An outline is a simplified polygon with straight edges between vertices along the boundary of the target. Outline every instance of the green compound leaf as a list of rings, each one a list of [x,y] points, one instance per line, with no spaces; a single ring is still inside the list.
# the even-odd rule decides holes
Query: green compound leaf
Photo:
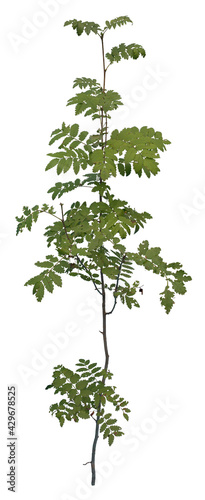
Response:
[[[36,297],[38,302],[41,302],[42,298],[43,300],[44,294],[44,287],[42,282],[37,282],[34,286],[33,293],[35,293]]]
[[[53,263],[51,262],[46,261],[42,262],[37,261],[35,264],[37,267],[49,268],[53,267]]]
[[[51,279],[48,278],[50,277],[45,276],[42,278],[43,284],[44,284],[46,289],[51,293],[53,292],[54,287],[53,283]]]
[[[75,403],[78,407],[80,405],[81,401],[81,395],[77,395],[75,398]]]
[[[57,286],[62,287],[62,278],[58,275],[52,271],[50,271],[49,274],[50,279],[54,282]]]
[[[110,429],[108,428],[107,428],[104,433],[103,435],[103,439],[107,438],[108,437],[110,433]]]
[[[125,163],[125,170],[126,176],[129,176],[131,172],[131,165],[129,163]]]
[[[114,436],[115,435],[111,434],[108,436],[108,441],[110,447],[113,443],[114,441]]]
[[[172,285],[173,288],[176,293],[181,294],[185,294],[186,292],[186,288],[184,284],[182,282],[178,281],[174,281]]]
[[[78,134],[79,129],[79,125],[77,124],[73,124],[70,129],[70,135],[74,137],[76,137]]]
[[[77,374],[73,374],[70,378],[70,381],[74,384],[79,381],[80,376],[76,373]]]
[[[85,388],[86,388],[87,385],[87,381],[83,380],[79,380],[81,381],[77,382],[76,387],[81,390]]]
[[[56,166],[59,160],[56,158],[54,159],[52,159],[47,165],[45,169],[46,171]]]
[[[121,16],[119,17],[118,17],[109,21],[107,20],[105,23],[105,27],[108,29],[116,28],[117,26],[120,27],[128,23],[134,24],[128,16]]]
[[[66,378],[71,379],[69,378],[73,375],[73,371],[61,366],[61,370],[63,374],[63,376],[64,374]]]
[[[83,22],[80,20],[73,19],[68,21],[67,20],[64,24],[64,26],[66,26],[71,25],[74,30],[76,30],[78,36],[79,36],[84,32],[88,35],[92,32],[97,35],[99,30],[100,32],[100,27],[97,23],[91,22]]]
[[[109,414],[105,414],[104,417],[105,419],[109,419],[111,417],[111,413],[107,413]]]
[[[62,414],[59,418],[60,426],[62,427],[64,425],[65,419],[63,415]]]
[[[131,58],[136,59],[140,56],[145,57],[146,53],[143,47],[134,43],[131,44],[126,46],[123,42],[117,47],[118,46],[113,47],[110,53],[106,53],[106,57],[110,62],[110,64],[121,61],[121,59],[127,59]]]
[[[161,293],[160,294],[161,297],[160,298],[161,303],[165,308],[166,313],[168,314],[171,310],[173,306],[174,302],[173,298],[175,294],[174,293],[174,292],[169,289],[168,284],[165,288],[165,290]]]
[[[84,77],[80,78],[76,78],[74,81],[73,89],[74,88],[78,86],[82,89],[82,88],[86,88],[88,86],[90,88],[95,87],[101,87],[101,86],[97,81],[96,79],[92,79]],[[84,139],[88,133],[87,131],[86,134],[83,138],[79,138],[82,140],[84,140]]]
[[[72,387],[72,384],[68,383],[65,383],[63,387],[64,390],[69,392]]]
[[[125,168],[123,164],[122,163],[118,163],[118,168],[120,175],[124,176],[125,172]]]
[[[89,370],[94,368],[95,366],[96,368],[97,363],[91,363],[91,365],[90,363],[88,367],[89,369]]]
[[[129,416],[125,413],[123,413],[123,417],[128,421],[129,420]]]
[[[103,423],[100,427],[100,432],[102,432],[106,429],[107,425],[107,422]]]
[[[89,413],[86,412],[82,410],[78,412],[80,413],[78,414],[80,418],[85,419],[86,419],[90,418]]]
[[[47,212],[52,215],[54,215],[55,211],[53,207],[46,204],[43,204],[41,208],[37,205],[36,205],[31,209],[30,209],[26,206],[23,207],[23,215],[20,217],[15,217],[18,222],[16,233],[16,235],[17,235],[22,232],[26,227],[30,232],[32,225],[32,223],[37,221],[38,219],[39,213]]]
[[[58,377],[59,378],[55,378],[53,382],[53,386],[57,388],[62,387],[63,383],[67,380],[66,379]]]

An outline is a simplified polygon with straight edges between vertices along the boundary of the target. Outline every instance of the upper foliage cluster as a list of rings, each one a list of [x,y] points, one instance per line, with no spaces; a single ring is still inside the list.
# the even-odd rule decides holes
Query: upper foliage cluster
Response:
[[[92,31],[94,34],[102,35],[106,30],[114,28],[114,29],[118,26],[120,27],[128,23],[132,23],[133,24],[129,17],[127,16],[122,16],[118,17],[113,19],[114,20],[107,21],[105,22],[105,26],[102,30],[99,25],[100,24],[98,24],[94,22],[82,22],[82,20],[78,20],[74,19],[64,22],[64,26],[68,26],[71,25],[74,30],[76,30],[77,35],[80,36],[80,35],[85,32],[88,36]]]
[[[83,22],[80,20],[73,19],[65,22],[64,26],[68,26],[71,25],[73,29],[77,32],[78,36],[85,32],[88,36],[92,32],[100,36],[100,37],[104,36],[105,32],[113,28],[115,29],[118,26],[122,26],[128,23],[133,23],[128,16],[121,16],[110,21],[106,21],[104,29],[100,28],[99,24],[92,22]],[[105,55],[111,64],[118,62],[122,59],[127,59],[131,58],[136,60],[140,55],[145,58],[146,52],[142,46],[134,43],[127,45],[121,43],[118,47],[116,46],[112,48],[110,54],[108,51]]]
[[[36,205],[31,209],[24,205],[22,217],[17,217],[17,234],[25,228],[31,230],[32,224],[37,221],[39,213],[47,213],[55,219],[53,223],[47,226],[45,233],[48,248],[53,244],[57,255],[47,255],[45,261],[35,263],[43,269],[39,274],[27,281],[25,285],[33,285],[33,292],[39,302],[43,299],[45,289],[52,293],[55,285],[62,286],[61,274],[65,273],[93,282],[96,290],[101,294],[101,270],[107,278],[105,288],[112,291],[115,305],[118,296],[130,309],[133,305],[139,308],[139,304],[134,296],[140,284],[136,279],[130,284],[129,280],[134,272],[134,265],[139,265],[158,274],[166,280],[165,290],[160,294],[160,301],[168,314],[173,305],[175,293],[183,294],[186,292],[185,283],[191,279],[182,269],[181,263],[166,264],[160,255],[160,247],[149,248],[149,242],[143,241],[135,252],[127,252],[123,241],[129,234],[137,234],[147,221],[153,217],[147,212],[140,213],[129,206],[127,201],[118,199],[111,192],[108,180],[118,175],[127,176],[133,173],[140,177],[144,173],[148,178],[159,173],[158,161],[161,153],[171,141],[163,138],[162,133],[146,126],[139,128],[135,126],[120,130],[116,129],[109,134],[107,123],[110,113],[122,104],[120,95],[116,91],[104,89],[96,79],[83,77],[75,79],[73,88],[78,87],[82,90],[68,101],[68,105],[75,104],[75,115],[82,113],[95,119],[100,119],[100,126],[94,135],[85,130],[80,131],[78,123],[66,125],[63,121],[62,126],[52,132],[49,144],[58,143],[57,152],[47,153],[51,158],[45,170],[56,168],[57,175],[67,175],[71,167],[76,176],[88,168],[88,172],[72,181],[58,182],[48,190],[53,200],[81,187],[88,187],[93,194],[97,193],[100,199],[91,203],[75,201],[63,214],[63,206],[61,202],[61,214],[57,214],[53,207],[46,204]],[[78,35],[96,33],[102,38],[107,30],[133,22],[125,15],[106,22],[102,30],[97,23],[73,20],[67,21],[64,25],[71,25]],[[131,44],[127,46],[123,43],[106,54],[109,64],[131,57],[135,59],[140,55],[145,56],[145,52],[141,45]],[[112,250],[108,250],[106,244],[112,245]]]
[[[61,365],[55,366],[53,374],[53,381],[45,389],[53,388],[55,394],[59,394],[65,397],[58,403],[52,404],[49,411],[58,418],[61,428],[67,420],[77,422],[81,419],[97,418],[100,425],[100,432],[103,432],[103,439],[107,438],[109,445],[112,445],[115,437],[124,434],[120,426],[116,424],[117,419],[113,418],[111,413],[105,413],[105,407],[107,402],[111,403],[114,407],[115,411],[121,410],[124,418],[127,420],[129,419],[128,413],[131,411],[127,408],[128,401],[125,401],[120,395],[115,393],[116,386],[105,385],[100,378],[111,380],[113,374],[97,366],[97,363],[90,363],[90,360],[80,359],[76,366],[78,367],[75,372]]]

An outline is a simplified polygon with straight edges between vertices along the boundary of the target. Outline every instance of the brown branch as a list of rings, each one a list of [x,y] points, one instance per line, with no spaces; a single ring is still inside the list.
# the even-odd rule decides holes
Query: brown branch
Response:
[[[123,262],[125,260],[126,254],[124,254],[121,261],[119,268],[119,270],[116,283],[115,289],[115,293],[117,292],[119,284],[119,279],[120,275]],[[110,310],[112,311],[106,312],[106,315],[111,314],[113,311],[116,305],[117,301],[117,296],[115,296],[114,304],[112,309]]]
[[[91,416],[95,422],[97,421],[92,415]]]
[[[44,212],[51,215],[61,221],[61,219],[57,216],[56,215],[46,211],[42,210],[40,210],[39,213],[42,212],[43,213]]]
[[[108,67],[113,63],[110,62],[107,67],[106,70],[107,72]]]
[[[105,61],[104,46],[104,36],[102,33],[101,39],[102,45],[102,49],[103,65],[103,93],[105,90],[105,82],[106,74]]]

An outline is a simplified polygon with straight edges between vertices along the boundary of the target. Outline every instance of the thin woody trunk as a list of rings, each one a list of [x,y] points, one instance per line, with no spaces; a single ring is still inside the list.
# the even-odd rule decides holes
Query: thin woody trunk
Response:
[[[103,332],[102,330],[104,347],[105,357],[105,361],[104,370],[107,372],[109,360],[106,331],[106,299],[104,281],[104,277],[103,272],[101,267],[101,274],[102,296],[102,312]],[[95,434],[92,448],[91,465],[91,472],[92,476],[91,481],[91,485],[95,485],[96,478],[95,461],[97,441],[99,436],[99,422],[100,416],[98,415],[96,419],[96,423]],[[103,69],[103,92],[105,92],[105,80],[106,76],[105,61],[104,47],[103,34],[101,37],[102,47]],[[105,142],[103,142],[103,121],[104,117],[103,106],[101,109],[101,124],[102,146],[103,151],[106,145],[107,133],[107,116],[106,119],[106,127]],[[101,400],[98,407],[98,414],[101,409]],[[100,193],[99,199],[100,203],[102,200],[102,196]],[[102,381],[104,384],[105,379],[103,375]],[[101,175],[100,177],[100,183],[102,182]],[[101,213],[100,215],[100,221],[101,219]]]
[[[105,361],[104,370],[107,371],[109,361],[109,357],[107,344],[106,329],[106,299],[104,285],[104,279],[102,269],[101,271],[102,293],[102,307],[103,329],[103,338],[105,354]],[[94,438],[92,450],[91,465],[91,472],[92,474],[91,485],[95,485],[96,476],[95,463],[95,459],[97,442],[99,435],[99,424],[98,422],[100,417],[98,414],[96,421],[95,435]],[[98,407],[98,412],[100,412],[101,408],[101,401]],[[103,376],[102,382],[104,383],[105,379]]]

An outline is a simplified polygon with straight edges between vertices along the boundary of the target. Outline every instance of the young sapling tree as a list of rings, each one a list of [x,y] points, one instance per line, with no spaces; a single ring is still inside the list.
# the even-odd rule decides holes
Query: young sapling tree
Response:
[[[82,358],[77,362],[75,371],[61,365],[54,367],[53,380],[45,389],[53,388],[55,393],[64,397],[50,406],[50,412],[58,418],[61,427],[67,421],[93,418],[95,429],[90,462],[91,466],[91,484],[95,485],[96,473],[95,467],[96,447],[100,432],[111,446],[115,438],[124,434],[111,412],[106,413],[107,403],[113,406],[115,411],[121,411],[125,419],[129,419],[128,402],[116,392],[116,387],[108,384],[113,375],[109,370],[109,356],[107,338],[107,316],[114,312],[118,297],[129,309],[140,306],[136,296],[137,290],[143,293],[143,289],[136,277],[136,268],[140,265],[165,279],[165,288],[160,294],[160,302],[168,315],[174,303],[175,294],[185,294],[186,290],[185,283],[191,280],[179,262],[166,263],[161,256],[159,247],[150,247],[148,240],[138,243],[138,248],[131,252],[126,249],[125,242],[128,235],[135,233],[137,240],[141,228],[152,216],[146,212],[141,213],[129,206],[128,201],[119,199],[112,191],[108,181],[113,177],[135,175],[139,178],[144,174],[149,178],[159,172],[158,159],[170,141],[163,138],[162,133],[146,126],[110,130],[111,113],[123,104],[117,91],[106,89],[106,75],[109,68],[123,59],[137,59],[146,55],[143,47],[134,43],[128,45],[122,43],[105,53],[104,40],[107,31],[132,22],[127,15],[105,22],[103,29],[96,22],[83,22],[75,19],[65,22],[65,26],[71,26],[79,36],[85,33],[98,36],[102,52],[103,80],[100,84],[96,79],[81,76],[75,79],[73,88],[79,87],[81,91],[68,100],[67,106],[75,105],[75,115],[83,114],[98,122],[95,134],[79,130],[79,124],[64,124],[51,133],[50,145],[58,141],[57,151],[48,153],[51,158],[46,167],[46,171],[56,167],[57,175],[67,177],[65,182],[58,182],[48,190],[53,200],[67,195],[72,190],[88,187],[93,195],[92,204],[76,201],[65,209],[62,201],[56,210],[45,203],[31,207],[23,206],[23,216],[17,218],[17,235],[26,228],[30,231],[33,223],[37,221],[40,213],[46,213],[54,221],[46,227],[45,234],[48,246],[53,248],[52,254],[47,255],[45,261],[34,263],[40,269],[40,273],[27,281],[25,285],[32,285],[34,294],[38,302],[42,301],[45,290],[52,293],[55,285],[62,287],[62,275],[64,274],[91,282],[102,301],[102,327],[99,338],[103,343],[105,358],[103,369],[95,362]],[[107,292],[113,295],[113,306],[108,311],[106,303]],[[77,177],[74,181],[68,180],[71,167]]]

